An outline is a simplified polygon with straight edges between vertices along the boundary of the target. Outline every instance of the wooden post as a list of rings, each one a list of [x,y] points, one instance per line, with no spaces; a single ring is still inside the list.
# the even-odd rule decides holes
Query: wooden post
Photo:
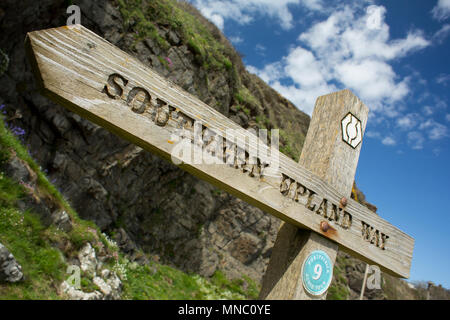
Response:
[[[319,97],[317,100],[310,125],[299,162],[303,166],[311,171],[335,188],[345,197],[350,197],[360,151],[362,137],[366,124],[369,110],[359,99],[348,90],[344,90]],[[338,244],[312,231],[300,229],[291,224],[283,222],[280,228],[268,267],[264,277],[260,295],[260,299],[326,299],[326,291],[322,296],[316,297],[311,295],[304,289],[301,277],[302,264],[311,251],[320,249],[326,252],[334,265],[338,249]],[[360,126],[354,125],[359,118]],[[353,119],[345,119],[350,114]]]

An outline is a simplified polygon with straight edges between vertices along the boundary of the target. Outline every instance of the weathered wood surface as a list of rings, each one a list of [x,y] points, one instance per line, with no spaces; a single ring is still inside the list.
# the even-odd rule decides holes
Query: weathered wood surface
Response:
[[[314,173],[347,198],[350,197],[361,148],[354,148],[343,140],[341,131],[342,115],[350,114],[358,120],[358,133],[354,130],[353,135],[360,138],[357,142],[361,144],[364,130],[367,122],[369,109],[347,89],[320,97],[317,100],[299,161],[300,165]],[[326,252],[334,265],[338,249],[338,246],[333,242],[313,232],[299,229],[287,223],[283,223],[279,230],[268,267],[264,276],[260,295],[260,299],[303,299],[326,299],[327,292],[320,296],[312,296],[304,289],[301,275],[303,262],[310,253],[315,250],[321,250]]]
[[[229,140],[246,141],[246,136],[257,138],[241,131],[238,125],[182,89],[159,75],[150,68],[82,26],[55,28],[31,32],[27,36],[26,47],[37,80],[44,95],[74,112],[100,125],[135,144],[168,159],[176,145],[172,139],[181,126],[187,130],[191,130],[193,121],[201,121],[203,125]],[[277,174],[265,175],[263,170],[245,169],[243,165],[181,163],[179,167],[207,181],[281,219],[302,228],[310,229],[338,243],[340,248],[369,263],[379,265],[381,269],[395,276],[409,277],[414,240],[409,236],[355,201],[349,199],[345,212],[337,208],[343,194],[318,177],[278,151],[268,150],[272,158],[279,156],[279,166]],[[335,231],[323,233],[320,229],[320,223],[325,217],[316,210],[325,198],[330,215],[329,220]],[[251,142],[247,144],[248,152],[261,147]],[[227,129],[237,130],[230,139],[226,134]]]
[[[303,286],[301,273],[303,264],[308,255],[315,250],[321,250],[327,253],[331,261],[334,265],[338,250],[338,245],[334,242],[312,231],[300,229],[291,224],[283,222],[279,230],[275,244],[273,248],[269,264],[263,278],[262,287],[259,294],[259,299],[274,300],[325,300],[327,292],[320,296],[312,296],[305,290]]]

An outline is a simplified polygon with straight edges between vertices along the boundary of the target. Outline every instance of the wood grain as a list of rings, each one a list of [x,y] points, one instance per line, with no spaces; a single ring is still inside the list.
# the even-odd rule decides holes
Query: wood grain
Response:
[[[317,100],[299,161],[302,166],[318,176],[344,195],[350,197],[360,152],[360,148],[354,148],[343,140],[341,129],[341,120],[350,113],[361,122],[361,138],[366,125],[369,110],[361,101],[348,90],[338,92],[319,97]],[[338,246],[332,241],[313,232],[299,229],[293,225],[284,222],[279,230],[268,267],[264,276],[260,295],[260,299],[280,299],[284,300],[299,299],[326,299],[327,292],[320,296],[312,296],[304,289],[301,275],[303,262],[312,251],[321,250],[327,253],[333,265],[338,251]]]
[[[27,36],[26,45],[30,61],[43,94],[72,111],[102,126],[121,137],[168,160],[177,144],[173,144],[173,138],[179,128],[179,113],[185,119],[199,121],[215,132],[225,137],[227,128],[236,130],[232,138],[238,142],[246,141],[247,134],[238,125],[171,82],[161,77],[153,70],[84,27],[76,26],[49,29],[31,32]],[[278,174],[270,176],[255,176],[229,165],[181,163],[179,167],[250,203],[275,216],[299,227],[321,233],[319,224],[323,217],[307,208],[307,196],[296,201],[281,193],[280,188],[286,175],[317,195],[311,202],[319,207],[321,199],[326,198],[329,203],[338,204],[343,194],[319,177],[280,153],[270,150],[272,157],[279,156]],[[381,269],[395,276],[408,277],[414,242],[412,238],[350,198],[346,210],[352,217],[352,225],[347,229],[331,222],[337,232],[323,235],[336,243],[343,249],[369,263],[379,265]],[[152,95],[152,102],[156,98],[173,108],[166,123],[161,125],[158,114],[132,112],[137,103],[145,103],[145,96],[129,102],[131,88],[142,88]],[[362,235],[362,221],[389,236],[384,250],[365,240]],[[123,93],[108,80],[114,73],[126,80],[126,85],[118,78],[114,79],[123,87]],[[247,146],[249,152],[260,147],[251,143]],[[105,90],[105,84],[111,91],[109,96]]]

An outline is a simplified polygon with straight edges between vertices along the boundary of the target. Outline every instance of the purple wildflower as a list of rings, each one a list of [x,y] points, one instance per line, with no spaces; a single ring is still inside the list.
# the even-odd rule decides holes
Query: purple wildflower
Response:
[[[169,63],[169,67],[172,67],[172,62],[170,58],[169,57],[165,57],[166,61]]]
[[[26,133],[25,130],[19,127],[15,127],[15,126],[10,129],[13,134],[20,137],[21,136],[22,136]]]

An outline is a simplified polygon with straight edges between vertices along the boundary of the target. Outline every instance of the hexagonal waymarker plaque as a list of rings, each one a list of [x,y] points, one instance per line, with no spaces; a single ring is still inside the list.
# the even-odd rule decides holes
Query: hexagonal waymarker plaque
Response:
[[[361,121],[355,116],[349,112],[341,121],[342,132],[342,136],[343,140],[353,148],[355,148],[361,143],[362,139]]]

